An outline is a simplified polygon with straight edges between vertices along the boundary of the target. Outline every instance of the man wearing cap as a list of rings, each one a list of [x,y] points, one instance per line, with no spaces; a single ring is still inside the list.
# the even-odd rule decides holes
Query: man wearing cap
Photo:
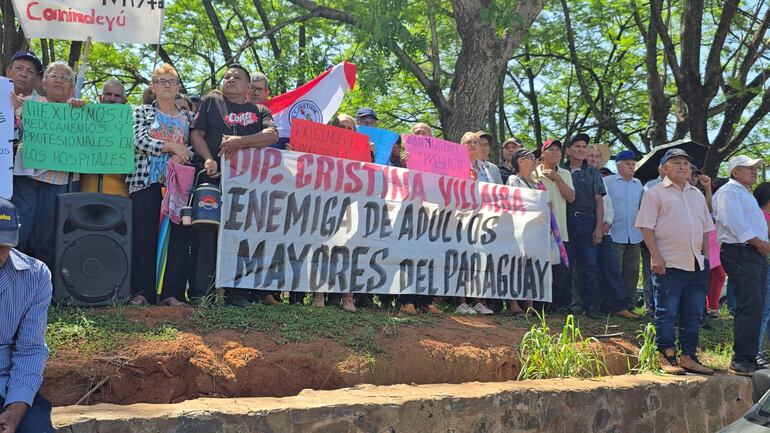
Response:
[[[708,282],[708,234],[714,227],[703,194],[689,183],[691,158],[682,149],[669,149],[661,160],[665,176],[663,181],[647,191],[643,196],[635,226],[641,229],[644,240],[651,253],[652,282],[655,301],[654,323],[656,328],[656,346],[661,355],[661,369],[670,374],[682,374],[686,372],[711,375],[714,371],[701,365],[696,355],[699,340],[700,320],[704,308]],[[676,336],[675,328],[678,324],[682,356],[677,359]],[[752,356],[756,355],[756,334],[754,334],[755,351]]]
[[[534,176],[536,181],[542,182],[548,193],[551,210],[557,223],[562,240],[569,250],[569,239],[567,223],[567,205],[575,201],[575,191],[573,185],[572,177],[566,169],[560,169],[558,165],[562,158],[562,143],[557,140],[546,140],[541,147],[541,163],[536,166]],[[565,264],[561,263],[553,267],[552,311],[568,311],[572,302],[571,274]]]
[[[491,177],[490,182],[498,184],[503,184],[503,182],[500,170],[498,166],[488,160],[490,152],[491,144],[493,139],[491,135],[483,131],[478,131],[480,145],[479,164],[483,164]]]
[[[499,168],[501,175],[501,179],[503,183],[506,183],[508,178],[513,172],[513,167],[511,162],[511,158],[514,152],[522,147],[519,141],[514,137],[509,138],[503,143],[501,151],[501,163],[498,168]]]
[[[756,357],[758,350],[759,326],[762,316],[767,267],[767,256],[770,252],[770,245],[768,241],[768,229],[761,209],[751,193],[751,187],[756,181],[756,169],[762,166],[762,160],[741,155],[732,158],[728,161],[729,181],[718,190],[713,197],[713,203],[717,229],[718,241],[722,243],[720,257],[723,266],[734,290],[736,301],[734,327],[734,353],[729,372],[733,374],[751,376],[756,369]]]
[[[633,308],[638,283],[641,245],[643,238],[640,230],[634,226],[641,202],[643,187],[641,181],[635,178],[635,156],[633,152],[628,150],[624,150],[616,155],[615,159],[618,173],[604,178],[605,186],[613,205],[614,216],[610,229],[610,236],[615,246],[620,265],[621,273],[625,288],[625,308]]]
[[[43,379],[43,373],[48,354],[45,338],[48,308],[51,301],[52,291],[50,271],[41,261],[23,254],[15,249],[19,236],[19,222],[15,206],[9,201],[0,198],[0,409],[0,433],[50,433],[54,432],[51,420],[51,403],[38,392]]]
[[[364,126],[373,127],[377,127],[378,119],[376,112],[372,108],[368,107],[364,107],[357,110],[355,117],[357,125]]]
[[[43,65],[39,58],[31,51],[18,51],[11,57],[9,66],[6,69],[6,77],[14,81],[14,94],[18,97],[25,97],[31,95],[43,71]]]
[[[599,303],[600,299],[598,289],[599,272],[597,263],[598,257],[598,250],[597,246],[602,240],[603,236],[602,223],[604,218],[603,201],[602,197],[605,193],[604,185],[597,169],[588,164],[587,158],[589,135],[580,132],[570,139],[567,145],[567,154],[569,158],[564,168],[571,172],[575,193],[575,200],[567,205],[567,218],[568,232],[571,255],[570,262],[580,275],[580,295],[582,307],[586,316],[597,319],[602,318],[599,312]]]

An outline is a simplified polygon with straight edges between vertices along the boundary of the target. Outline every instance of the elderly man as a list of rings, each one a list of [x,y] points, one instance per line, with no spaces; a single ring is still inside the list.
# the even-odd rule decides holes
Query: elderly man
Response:
[[[203,98],[193,120],[190,138],[194,149],[204,161],[205,174],[211,181],[216,182],[220,175],[219,169],[222,159],[230,159],[239,150],[252,147],[260,148],[269,146],[278,140],[278,132],[270,112],[265,106],[249,103],[246,99],[247,91],[251,80],[248,72],[241,65],[231,64],[224,74],[222,93],[213,92]],[[213,227],[196,227],[198,243],[198,250],[194,281],[190,297],[200,299],[213,287],[216,262],[217,240],[217,229]],[[248,291],[233,289],[225,289],[225,299],[230,305],[245,306],[250,304],[244,296],[248,296]]]
[[[38,391],[43,379],[43,373],[48,353],[45,341],[47,314],[52,292],[50,271],[43,263],[14,249],[19,237],[19,223],[15,206],[7,200],[0,199],[0,312],[0,366],[0,405],[3,409],[0,415],[0,433],[50,433],[54,432],[51,421],[51,404]]]
[[[492,177],[491,182],[499,184],[503,183],[500,170],[498,166],[488,160],[490,152],[491,144],[493,140],[492,136],[490,134],[483,131],[479,131],[480,151],[480,159]]]
[[[14,94],[18,97],[25,97],[32,94],[39,78],[43,71],[43,65],[39,58],[31,51],[18,51],[11,57],[9,66],[6,69],[6,77],[14,81]]]
[[[599,272],[598,265],[598,246],[603,237],[603,228],[604,212],[603,197],[605,193],[604,185],[597,169],[588,163],[587,158],[589,135],[580,133],[572,137],[568,142],[566,151],[569,158],[564,168],[571,173],[576,195],[573,202],[567,204],[567,216],[568,234],[570,242],[570,264],[576,268],[580,278],[580,297],[583,310],[585,315],[591,318],[598,319],[602,318],[599,309],[600,297],[598,287]]]
[[[756,369],[756,357],[758,350],[759,325],[762,317],[767,268],[767,257],[770,252],[770,243],[768,243],[768,229],[761,209],[751,193],[751,188],[757,179],[756,169],[762,166],[762,160],[741,155],[732,158],[728,161],[729,181],[716,191],[713,197],[718,239],[722,243],[720,259],[734,290],[736,301],[734,327],[734,353],[729,372],[733,374],[751,376]]]
[[[127,102],[126,95],[126,90],[124,85],[116,79],[112,78],[104,82],[102,88],[99,98],[100,103],[109,104],[124,104]]]
[[[27,168],[23,165],[23,142],[17,149],[14,164],[14,194],[12,200],[19,210],[21,220],[20,249],[28,255],[34,247],[34,256],[44,262],[49,268],[54,269],[55,206],[58,195],[67,192],[69,180],[78,181],[79,175],[61,171]],[[42,102],[67,103],[74,107],[83,107],[84,101],[73,98],[75,86],[75,73],[65,62],[56,62],[48,65],[43,76],[43,87],[47,97],[32,95],[25,99]]]
[[[253,104],[261,104],[270,98],[270,89],[267,77],[264,73],[257,72],[251,77],[251,81],[249,85],[249,92],[248,101]]]
[[[708,233],[714,228],[703,194],[689,183],[691,157],[681,149],[669,149],[661,160],[665,176],[663,180],[644,194],[635,226],[641,229],[644,240],[651,253],[652,282],[655,299],[654,323],[656,328],[656,344],[661,356],[661,368],[669,374],[682,374],[686,372],[710,375],[714,371],[701,365],[696,355],[699,340],[700,320],[704,308],[708,282]],[[675,327],[678,323],[682,356],[677,359]]]
[[[615,158],[618,173],[604,178],[605,186],[612,202],[614,216],[610,230],[610,235],[618,256],[622,278],[626,289],[625,294],[626,308],[632,308],[635,300],[639,273],[640,256],[642,237],[641,231],[635,227],[635,223],[641,202],[643,187],[641,181],[635,178],[635,156],[633,152],[625,150],[617,154]]]
[[[567,170],[557,167],[562,157],[562,143],[557,140],[546,140],[541,147],[541,163],[536,166],[534,176],[536,181],[542,182],[548,192],[549,202],[565,246],[569,246],[569,237],[567,227],[567,205],[575,201],[575,192],[571,175]],[[550,307],[551,311],[569,312],[572,299],[571,275],[567,266],[560,261],[559,254],[554,254],[552,258],[558,259],[559,263],[552,266],[553,278],[552,302]],[[506,146],[510,147],[518,143],[509,139],[503,149],[505,154]]]
[[[376,113],[372,108],[368,107],[364,107],[357,110],[355,118],[357,124],[362,126],[377,127],[378,121],[379,120]]]

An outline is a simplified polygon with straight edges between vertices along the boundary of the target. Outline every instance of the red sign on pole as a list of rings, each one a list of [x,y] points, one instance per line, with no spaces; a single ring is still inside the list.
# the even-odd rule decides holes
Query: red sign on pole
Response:
[[[346,129],[295,118],[291,124],[291,131],[289,143],[294,151],[323,155],[352,160],[368,162],[372,161],[371,151],[369,147],[369,136]]]

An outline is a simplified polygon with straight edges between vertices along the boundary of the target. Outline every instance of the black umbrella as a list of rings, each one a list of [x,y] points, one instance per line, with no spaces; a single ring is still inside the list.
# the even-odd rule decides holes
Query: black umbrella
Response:
[[[674,148],[678,148],[684,150],[689,156],[693,158],[693,162],[697,167],[702,167],[709,147],[688,139],[684,139],[661,145],[655,147],[639,161],[636,164],[636,172],[635,177],[639,179],[644,183],[659,176],[658,169],[661,159],[667,150]]]

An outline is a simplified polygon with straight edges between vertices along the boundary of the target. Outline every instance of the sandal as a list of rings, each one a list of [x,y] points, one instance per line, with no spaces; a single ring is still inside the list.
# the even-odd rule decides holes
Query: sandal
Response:
[[[356,309],[352,295],[347,296],[343,297],[342,302],[342,308],[343,310],[348,312],[355,313]]]
[[[325,306],[324,299],[324,293],[315,293],[314,296],[312,304],[313,307],[323,307]]]
[[[148,305],[149,303],[147,299],[147,298],[140,294],[139,294],[135,296],[134,296],[132,300],[130,302],[131,305],[139,306],[140,305]]]
[[[186,305],[185,303],[178,300],[174,297],[169,297],[160,302],[159,305],[175,307],[178,306],[182,306]]]

